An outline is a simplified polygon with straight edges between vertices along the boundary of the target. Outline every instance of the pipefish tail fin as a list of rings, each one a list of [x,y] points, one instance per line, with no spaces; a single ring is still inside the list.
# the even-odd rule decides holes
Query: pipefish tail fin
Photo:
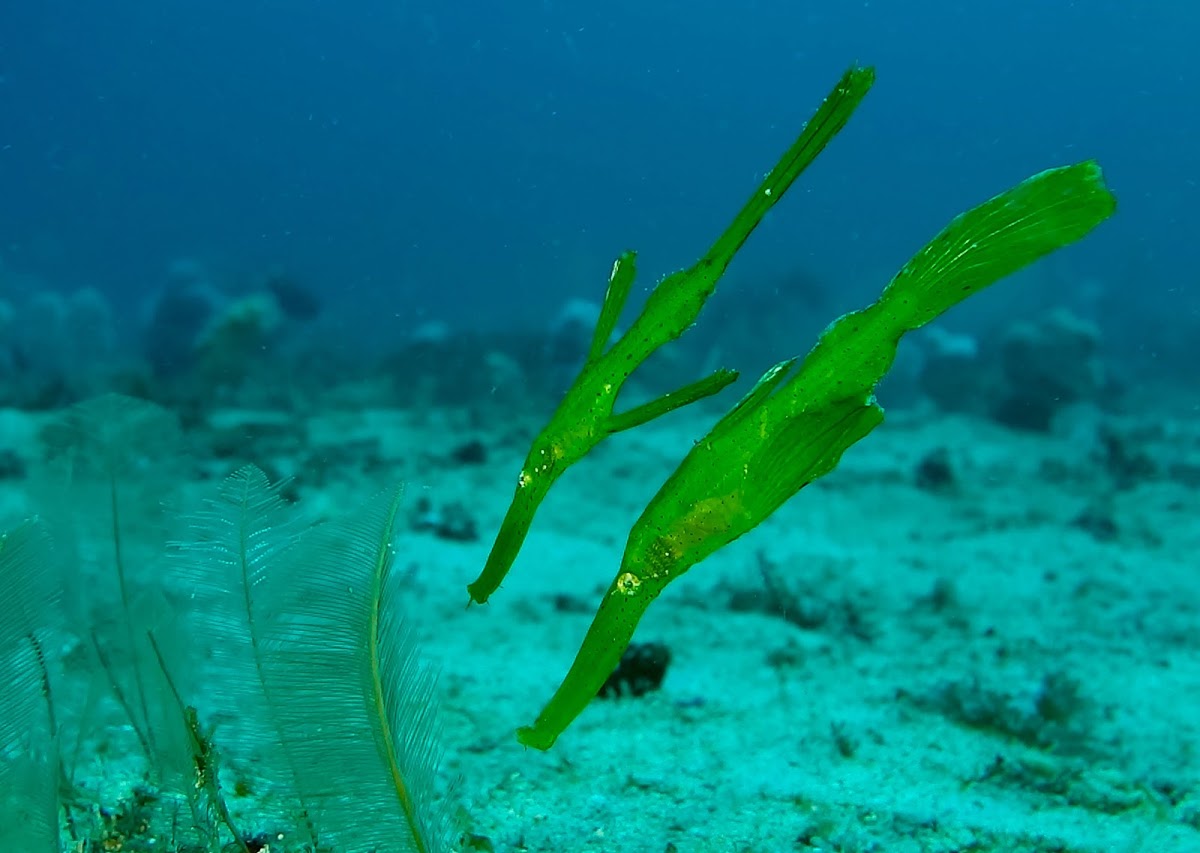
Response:
[[[0,538],[0,590],[4,590],[4,607],[0,609],[0,814],[0,849],[50,853],[59,850],[58,825],[58,768],[55,738],[55,716],[38,635],[58,608],[59,587],[51,541],[43,525],[29,520]]]
[[[322,844],[350,851],[414,851],[420,853],[448,849],[449,823],[447,806],[434,787],[442,749],[435,710],[435,678],[419,657],[412,631],[401,615],[402,590],[391,569],[401,491],[396,487],[375,498],[358,511],[308,531],[279,557],[277,570],[264,580],[258,593],[270,609],[262,636],[265,680],[282,736],[299,772],[298,784]]]
[[[1102,171],[1093,160],[1038,173],[956,217],[905,264],[884,289],[879,299],[868,307],[843,316],[830,325],[780,393],[790,395],[796,409],[812,410],[852,394],[870,395],[893,363],[901,336],[924,325],[970,296],[1046,255],[1081,239],[1115,211],[1116,199],[1104,184]]]
[[[899,271],[884,291],[880,301],[903,317],[907,312],[906,331],[919,328],[971,294],[986,287],[1050,253],[1081,239],[1116,211],[1116,199],[1106,186],[1099,163],[1091,160],[1043,171],[957,217]]]

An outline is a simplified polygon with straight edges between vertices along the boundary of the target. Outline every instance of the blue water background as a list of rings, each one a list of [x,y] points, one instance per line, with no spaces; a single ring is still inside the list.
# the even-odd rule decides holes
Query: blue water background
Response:
[[[1200,30],[1200,8],[1181,2],[752,2],[613,0],[602,4],[557,2],[183,2],[45,0],[0,8],[0,260],[55,287],[98,286],[132,319],[160,286],[172,258],[196,257],[231,281],[279,264],[320,291],[355,339],[388,342],[430,318],[460,327],[545,326],[569,297],[599,297],[611,257],[626,246],[641,249],[645,283],[694,259],[724,225],[848,63],[876,64],[880,81],[852,123],[749,244],[732,273],[740,282],[779,281],[797,268],[815,277],[851,308],[954,214],[1040,169],[1088,157],[1100,158],[1121,202],[1120,216],[1099,235],[1055,260],[1051,288],[1091,281],[1166,322],[1192,321],[1199,252],[1195,153],[1200,136],[1200,81],[1192,57]]]

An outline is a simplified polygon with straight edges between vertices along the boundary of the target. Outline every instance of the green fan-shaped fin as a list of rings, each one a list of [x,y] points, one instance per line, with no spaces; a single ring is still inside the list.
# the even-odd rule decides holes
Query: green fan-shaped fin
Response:
[[[307,531],[279,559],[279,569],[262,583],[259,595],[272,603],[272,613],[263,626],[264,670],[281,731],[301,777],[298,781],[322,844],[350,851],[435,851],[447,849],[448,821],[444,802],[438,798],[434,782],[440,754],[440,733],[435,719],[435,684],[429,669],[421,663],[411,631],[401,616],[403,590],[391,571],[401,490],[391,489],[349,515]]]
[[[807,412],[785,421],[778,430],[770,433],[755,454],[753,468],[747,472],[744,487],[748,511],[753,518],[762,520],[809,483],[829,473],[836,467],[845,451],[868,434],[883,421],[883,409],[872,399],[848,398],[831,404],[817,413]]]
[[[46,528],[36,521],[25,522],[0,538],[0,588],[4,595],[4,606],[0,611],[0,815],[0,849],[36,853],[58,853],[58,767],[55,749],[54,714],[37,633],[54,623],[58,606],[59,586],[53,549]]]
[[[754,414],[775,389],[781,383],[798,360],[796,357],[778,363],[767,370],[745,396],[711,428],[705,440],[711,442],[733,429],[745,418]]]
[[[109,393],[74,404],[43,429],[41,438],[49,457],[69,456],[73,474],[94,470],[107,479],[118,480],[145,459],[167,460],[179,451],[180,435],[178,419],[164,408],[148,401],[115,393]]]
[[[173,656],[174,675],[188,699],[206,719],[220,719],[222,744],[243,754],[257,756],[277,795],[271,801],[287,810],[279,816],[302,826],[310,809],[297,782],[300,771],[280,733],[275,705],[268,689],[262,650],[262,632],[274,603],[259,596],[262,586],[279,567],[279,558],[301,535],[301,517],[258,467],[245,464],[223,479],[198,510],[186,518],[186,535],[172,545],[172,582],[188,591],[191,608],[184,618],[193,654]],[[257,713],[246,713],[246,708],[257,708]]]
[[[154,719],[158,712],[147,679],[156,669],[144,632],[157,626],[151,622],[158,609],[146,602],[147,591],[157,588],[165,541],[163,511],[176,486],[181,442],[178,418],[164,408],[146,400],[110,393],[72,405],[46,426],[41,435],[52,471],[60,477],[61,488],[46,513],[56,541],[95,583],[68,586],[67,607],[81,623],[97,625],[90,638],[92,649],[152,766],[158,761]],[[119,618],[95,622],[90,613],[98,607],[121,613]],[[118,667],[112,661],[129,661]]]
[[[61,596],[61,585],[57,575],[53,546],[47,529],[39,520],[32,519],[22,523],[10,532],[0,536],[0,587],[4,596],[4,606],[0,610],[0,648],[8,648],[13,644],[23,642],[28,635],[51,624],[55,618]]]

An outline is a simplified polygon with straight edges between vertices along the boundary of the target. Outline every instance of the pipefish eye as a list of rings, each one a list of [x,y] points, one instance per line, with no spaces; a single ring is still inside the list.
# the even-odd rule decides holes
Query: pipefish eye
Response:
[[[631,595],[636,594],[642,583],[641,579],[636,575],[628,571],[621,574],[616,581],[616,588],[618,592],[627,595]]]

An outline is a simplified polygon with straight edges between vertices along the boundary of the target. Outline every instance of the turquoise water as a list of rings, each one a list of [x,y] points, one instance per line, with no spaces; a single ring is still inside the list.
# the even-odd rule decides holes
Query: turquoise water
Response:
[[[601,10],[547,2],[516,10],[365,2],[81,10],[61,3],[0,11],[0,171],[0,591],[0,850],[1188,851],[1200,849],[1195,561],[1200,460],[1195,363],[1194,73],[1186,57],[1200,21],[1187,7],[953,5],[609,4]],[[907,259],[957,215],[1042,170],[1095,158],[1119,203],[1078,227],[1044,225],[1043,210],[1079,211],[1079,194],[1008,206],[945,243],[943,287],[1070,242],[906,337],[877,395],[887,417],[848,450],[828,426],[876,402],[848,356],[799,377],[788,429],[764,414],[731,445],[709,432],[772,363],[804,355],[832,320],[871,301]],[[878,83],[785,199],[754,189],[852,62],[874,64]],[[699,259],[747,198],[778,200],[708,300],[634,324],[656,283]],[[581,648],[600,651],[578,713],[548,750],[525,748],[514,735],[542,712]],[[626,656],[610,622],[584,643],[597,608],[645,604],[662,570],[672,582],[645,611]],[[612,436],[608,409],[639,412],[707,375],[712,395]],[[618,318],[602,308],[613,259],[639,249],[629,302]],[[497,538],[513,566],[485,603],[466,605]],[[504,517],[568,466],[540,503],[522,542]],[[812,481],[767,518],[753,513],[783,481]],[[845,457],[828,476],[789,474],[822,448]],[[693,568],[677,561],[700,541],[722,545]]]

